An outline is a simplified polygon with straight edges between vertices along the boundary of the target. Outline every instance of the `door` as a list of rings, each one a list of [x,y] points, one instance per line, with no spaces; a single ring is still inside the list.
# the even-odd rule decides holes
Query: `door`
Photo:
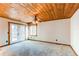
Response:
[[[18,38],[17,26],[16,24],[10,24],[10,43],[16,42]]]
[[[25,40],[26,36],[26,27],[27,26],[18,24],[10,23],[10,43],[13,43]]]

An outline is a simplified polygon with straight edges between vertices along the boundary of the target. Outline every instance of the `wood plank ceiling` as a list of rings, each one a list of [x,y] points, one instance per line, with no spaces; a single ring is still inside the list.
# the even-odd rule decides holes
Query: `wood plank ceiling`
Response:
[[[77,4],[71,3],[19,3],[17,4],[0,4],[0,16],[3,17],[10,19],[17,20],[21,21],[26,22],[30,21],[31,19],[34,20],[34,17],[36,14],[38,21],[46,21],[55,20],[64,19],[72,17],[72,16],[78,8],[78,4],[76,3]]]

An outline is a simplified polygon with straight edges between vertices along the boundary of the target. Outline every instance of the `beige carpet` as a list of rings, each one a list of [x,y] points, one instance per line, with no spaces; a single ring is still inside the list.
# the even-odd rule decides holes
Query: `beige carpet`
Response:
[[[22,42],[18,43],[8,46],[0,48],[0,55],[3,56],[75,56],[74,52],[72,50],[69,46],[59,45],[47,43],[40,42],[32,41],[27,41],[29,40]]]

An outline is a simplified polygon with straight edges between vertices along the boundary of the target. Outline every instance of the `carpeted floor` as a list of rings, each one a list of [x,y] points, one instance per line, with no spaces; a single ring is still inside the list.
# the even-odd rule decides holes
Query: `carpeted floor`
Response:
[[[39,42],[27,40],[27,41],[22,42],[18,43],[8,46],[0,48],[0,55],[3,56],[75,56],[74,52],[72,50],[69,46],[59,45],[47,43]]]

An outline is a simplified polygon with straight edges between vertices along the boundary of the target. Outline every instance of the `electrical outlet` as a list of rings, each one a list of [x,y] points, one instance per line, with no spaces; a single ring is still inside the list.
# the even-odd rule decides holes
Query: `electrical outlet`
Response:
[[[6,39],[6,44],[8,42]]]
[[[58,41],[58,39],[55,40]]]

